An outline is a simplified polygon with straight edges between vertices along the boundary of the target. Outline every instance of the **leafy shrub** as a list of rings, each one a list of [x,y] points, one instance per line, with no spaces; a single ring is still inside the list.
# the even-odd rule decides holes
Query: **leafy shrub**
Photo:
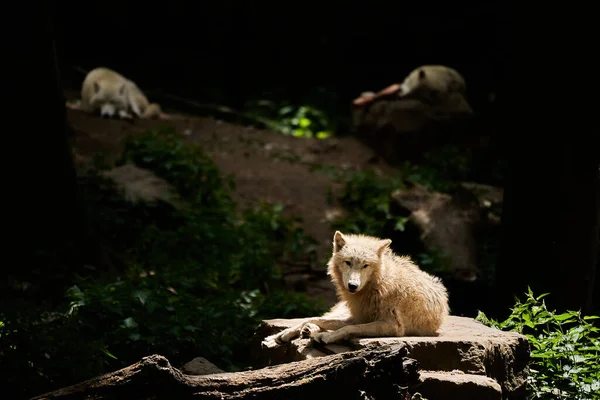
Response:
[[[269,318],[288,318],[314,315],[324,311],[324,304],[310,299],[305,294],[284,292],[277,260],[306,257],[305,249],[313,245],[294,221],[284,216],[282,206],[262,204],[253,209],[239,210],[231,197],[232,179],[222,177],[213,161],[198,147],[188,145],[173,131],[160,131],[129,137],[120,163],[131,162],[151,170],[174,185],[185,207],[177,209],[144,203],[128,204],[97,176],[83,186],[92,222],[101,238],[102,244],[124,262],[116,271],[99,271],[94,267],[74,280],[63,303],[51,310],[27,309],[0,316],[0,360],[8,383],[22,390],[36,390],[34,394],[69,384],[128,365],[147,355],[157,353],[164,355],[176,366],[202,355],[224,369],[235,370],[248,366],[249,346],[253,331],[261,320]]]
[[[341,204],[349,211],[346,219],[335,224],[335,228],[350,233],[359,233],[377,236],[385,236],[385,232],[390,229],[404,231],[405,218],[392,215],[390,211],[391,199],[390,195],[395,189],[403,188],[404,184],[401,177],[381,177],[371,170],[364,170],[347,175],[343,180],[344,188],[340,198]]]
[[[457,146],[445,146],[428,152],[424,154],[425,163],[419,165],[415,165],[407,162],[402,166],[402,172],[406,181],[420,184],[432,190],[447,193],[452,193],[457,187],[459,182],[466,179],[468,175],[468,157]]]
[[[425,252],[416,231],[406,231],[407,215],[400,215],[398,208],[395,209],[391,195],[393,191],[405,188],[406,183],[419,184],[430,190],[455,195],[459,189],[459,182],[466,177],[468,171],[467,158],[456,147],[446,146],[426,154],[426,163],[418,165],[405,162],[396,176],[381,176],[370,170],[349,173],[340,177],[344,186],[338,202],[347,210],[345,219],[334,222],[334,228],[353,233],[362,233],[382,237],[397,237],[401,239],[403,248],[399,250],[410,255],[424,270],[445,278],[453,278],[454,274],[449,256],[438,249],[429,248]],[[486,283],[492,282],[498,253],[499,234],[497,228],[487,227],[477,232],[477,257],[480,270],[485,274]]]
[[[548,310],[545,303],[542,299],[546,294],[535,297],[529,288],[525,302],[517,301],[510,316],[502,323],[487,318],[483,312],[479,312],[477,319],[487,325],[498,329],[516,331],[525,335],[531,345],[531,359],[528,369],[528,399],[600,399],[600,338],[599,329],[591,324],[590,320],[600,318],[596,316],[583,316],[577,311],[568,311],[561,314]]]
[[[211,212],[219,211],[219,216],[226,215],[234,209],[235,205],[230,195],[230,191],[235,188],[232,176],[222,177],[220,171],[209,156],[205,154],[202,148],[185,143],[180,136],[170,129],[164,130],[148,132],[142,135],[131,136],[126,139],[124,153],[118,163],[133,162],[139,167],[151,169],[158,176],[165,179],[175,186],[179,194],[188,201],[192,201],[197,208],[210,209]]]
[[[410,180],[404,177],[408,176],[412,179],[422,179],[416,175],[408,175],[407,171],[419,171],[418,167],[407,164],[402,173],[396,176],[380,176],[370,170],[355,172],[347,175],[343,178],[344,188],[339,199],[344,208],[348,211],[346,218],[334,222],[333,227],[347,233],[359,233],[381,237],[393,238],[399,235],[405,234],[408,217],[394,213],[391,195],[394,191],[405,187],[404,182]],[[408,240],[401,240],[404,247],[400,251],[411,255],[418,264],[426,271],[444,277],[450,274],[451,266],[449,259],[445,254],[433,249],[427,252],[422,252],[422,246],[416,246],[410,247]],[[403,238],[407,236],[399,236]]]
[[[448,255],[435,248],[431,248],[426,252],[420,252],[415,254],[414,257],[415,262],[423,269],[444,279],[449,279],[452,275],[452,267],[451,260]]]
[[[291,135],[297,137],[324,139],[333,135],[333,124],[324,112],[314,107],[303,105],[299,106],[286,103],[278,104],[266,100],[262,100],[247,105],[246,115],[256,118],[270,128],[285,135]]]
[[[434,191],[450,193],[457,187],[457,180],[464,178],[467,172],[467,160],[456,147],[446,146],[434,152],[426,153],[427,164],[415,165],[405,161],[397,176],[380,176],[371,170],[355,172],[346,175],[343,179],[344,188],[340,200],[341,204],[349,211],[347,220],[338,224],[338,228],[353,232],[357,232],[379,236],[396,231],[403,232],[405,227],[406,218],[391,214],[391,194],[394,190],[405,188],[405,182],[420,184]]]

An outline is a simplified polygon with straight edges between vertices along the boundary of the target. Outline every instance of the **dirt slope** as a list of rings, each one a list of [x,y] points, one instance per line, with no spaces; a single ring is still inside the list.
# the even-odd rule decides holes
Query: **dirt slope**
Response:
[[[341,188],[333,176],[324,172],[323,168],[315,171],[315,166],[325,167],[330,166],[354,169],[375,168],[385,174],[394,170],[376,156],[372,150],[353,138],[327,139],[323,140],[294,138],[268,131],[235,125],[210,118],[180,116],[168,121],[143,120],[132,122],[104,119],[74,110],[68,110],[68,119],[75,132],[74,149],[76,163],[87,163],[96,152],[103,151],[112,161],[122,151],[122,141],[127,135],[139,133],[156,128],[173,127],[189,141],[201,145],[225,174],[234,173],[236,182],[236,192],[234,196],[241,206],[253,206],[262,200],[285,205],[285,213],[302,217],[304,230],[318,242],[318,260],[323,260],[329,256],[333,231],[326,219],[326,213],[333,208],[328,202],[328,194],[332,189],[334,194]],[[317,277],[305,272],[289,278],[290,282],[306,280],[309,292],[323,296],[330,304],[336,299],[331,285],[323,275]],[[325,265],[320,261],[313,269],[324,271]]]

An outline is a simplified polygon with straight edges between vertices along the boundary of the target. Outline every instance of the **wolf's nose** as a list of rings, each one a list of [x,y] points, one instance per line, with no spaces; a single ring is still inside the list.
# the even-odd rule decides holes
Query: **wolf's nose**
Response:
[[[349,283],[348,286],[348,290],[351,292],[355,292],[357,290],[358,286],[358,285],[353,283]]]

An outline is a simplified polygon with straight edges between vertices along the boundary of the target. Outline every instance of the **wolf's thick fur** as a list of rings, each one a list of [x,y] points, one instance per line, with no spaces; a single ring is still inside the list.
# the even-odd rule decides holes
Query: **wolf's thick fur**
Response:
[[[398,93],[399,98],[415,98],[433,106],[438,106],[442,105],[455,111],[470,114],[473,112],[466,99],[466,82],[460,73],[454,69],[443,65],[423,65],[411,71],[401,84]]]
[[[113,117],[115,114],[122,118],[133,118],[132,114],[139,118],[166,118],[166,115],[162,113],[161,107],[155,103],[150,103],[144,94],[134,82],[126,78],[122,75],[110,69],[102,67],[98,67],[89,72],[83,82],[81,92],[81,99],[80,108],[84,111],[92,113],[100,112],[102,116]]]
[[[309,336],[314,340],[326,344],[357,337],[434,336],[449,312],[448,297],[446,289],[439,279],[421,270],[407,257],[397,255],[389,248],[391,240],[362,235],[344,234],[336,230],[333,245],[333,254],[328,264],[328,273],[332,278],[340,301],[327,313],[321,317],[312,319],[264,339],[263,346],[274,347],[302,335]]]
[[[443,65],[423,65],[411,71],[402,83],[399,95],[403,97],[411,95],[418,95],[422,92],[429,92],[434,91],[441,95],[456,92],[466,96],[466,84],[464,79],[460,73],[454,69]]]

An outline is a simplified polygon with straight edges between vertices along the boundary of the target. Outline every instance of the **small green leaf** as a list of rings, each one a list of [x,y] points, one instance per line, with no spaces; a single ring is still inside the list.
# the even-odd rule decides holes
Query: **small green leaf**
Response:
[[[300,127],[301,128],[308,128],[311,124],[311,122],[308,118],[304,117],[303,117],[298,119],[298,124]]]
[[[290,106],[285,106],[287,107],[282,107],[279,111],[279,115],[283,116],[284,115],[288,114],[294,109]]]
[[[133,318],[129,317],[123,321],[123,326],[126,328],[136,328],[138,325],[136,321]]]
[[[117,357],[115,356],[107,350],[106,349],[102,349],[102,351],[105,355],[109,356],[109,357],[114,359],[117,360]]]
[[[133,297],[137,299],[142,305],[144,305],[149,296],[149,293],[145,291],[135,291],[133,295]]]

